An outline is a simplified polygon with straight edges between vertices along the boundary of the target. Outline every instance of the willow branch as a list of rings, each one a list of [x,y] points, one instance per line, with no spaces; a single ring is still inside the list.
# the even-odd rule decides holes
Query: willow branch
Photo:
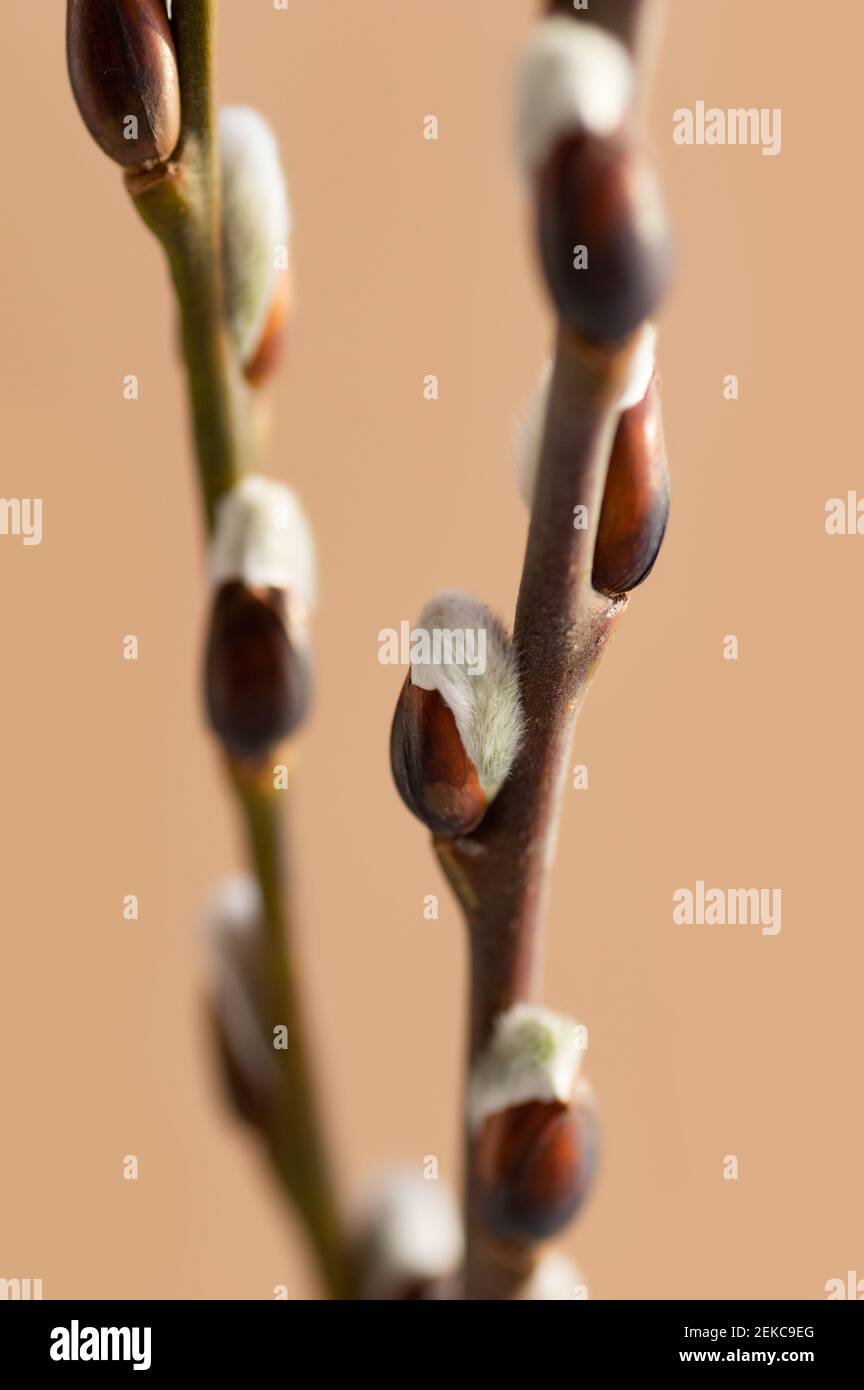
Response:
[[[278,1072],[277,1094],[266,1124],[265,1141],[277,1177],[301,1214],[311,1239],[329,1296],[338,1299],[349,1295],[348,1263],[311,1076],[301,1001],[295,972],[287,884],[291,880],[285,847],[285,791],[274,790],[271,768],[255,769],[229,759],[229,773],[244,814],[249,846],[262,894],[267,1021],[267,1032],[272,1041],[275,1029],[285,1029],[284,1045],[273,1050]]]
[[[465,913],[470,949],[469,1073],[490,1042],[496,1019],[517,1003],[535,999],[538,987],[549,872],[554,858],[563,789],[576,718],[594,671],[627,604],[625,594],[612,598],[593,589],[592,571],[598,523],[625,382],[638,334],[615,347],[593,347],[561,326],[514,627],[525,727],[524,741],[511,774],[476,831],[460,838],[436,838],[435,849]],[[466,1297],[499,1299],[516,1297],[532,1273],[538,1253],[535,1241],[505,1243],[488,1229],[481,1206],[477,1145],[469,1126],[466,1137]],[[593,0],[588,13],[552,0],[546,8],[605,26],[626,44],[637,64],[639,101],[644,98],[646,49],[654,40],[659,7],[654,0]],[[583,530],[574,526],[575,507],[583,507],[589,523]]]
[[[127,187],[140,214],[165,248],[178,300],[201,492],[208,530],[212,530],[217,504],[244,472],[254,469],[261,442],[260,406],[246,383],[228,334],[224,305],[218,159],[214,131],[213,65],[216,0],[174,0],[172,22],[180,81],[182,128],[180,142],[170,161],[127,175]],[[275,1028],[285,1028],[284,1046],[273,1048],[279,1076],[277,1100],[263,1135],[278,1179],[306,1226],[330,1297],[344,1297],[348,1287],[347,1260],[317,1112],[292,956],[289,944],[288,874],[282,844],[284,829],[280,797],[272,785],[272,773],[229,760],[229,778],[240,805],[263,905],[269,1038]]]

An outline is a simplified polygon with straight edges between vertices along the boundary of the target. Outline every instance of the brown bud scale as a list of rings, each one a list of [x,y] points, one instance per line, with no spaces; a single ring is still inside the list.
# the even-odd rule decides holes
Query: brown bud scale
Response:
[[[93,138],[110,158],[124,167],[140,167],[169,159],[180,138],[180,97],[176,56],[170,25],[163,0],[68,0],[66,43],[70,81],[79,111]],[[126,121],[133,116],[137,124],[137,138],[126,138]]]
[[[663,540],[668,520],[669,504],[668,466],[663,431],[658,379],[655,373],[643,400],[623,414],[618,426],[609,465],[594,554],[592,581],[595,590],[611,595],[628,592],[644,581],[652,570]]]
[[[391,731],[391,765],[397,788],[408,808],[436,834],[450,836],[469,833],[480,823],[487,804],[476,769],[465,751],[452,711],[437,690],[425,690],[415,685],[409,673],[399,697]]]
[[[562,140],[542,167],[538,185],[538,227],[541,256],[552,295],[564,325],[589,341],[609,346],[622,341],[653,313],[665,293],[671,273],[671,247],[656,174],[647,162],[619,136],[605,139],[584,135]],[[575,248],[586,247],[587,265],[576,266]]]
[[[206,698],[210,722],[229,752],[240,758],[260,760],[299,724],[308,709],[311,689],[310,669],[305,653],[293,643],[285,626],[285,595],[279,588],[251,589],[238,580],[224,583],[215,595],[208,636],[206,660]]]
[[[534,1242],[550,1237],[562,1229],[579,1208],[588,1193],[596,1166],[597,1140],[596,1114],[587,1087],[570,1106],[557,1102],[530,1102],[487,1117],[476,1138],[476,1171],[477,1193],[484,1219],[489,1232],[502,1241]]]

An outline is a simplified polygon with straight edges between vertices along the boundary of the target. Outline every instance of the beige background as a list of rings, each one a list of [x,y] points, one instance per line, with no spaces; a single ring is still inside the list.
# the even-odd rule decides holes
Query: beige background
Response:
[[[673,0],[651,120],[681,246],[681,274],[663,323],[661,351],[674,490],[671,530],[654,577],[637,595],[587,702],[573,758],[590,766],[590,791],[567,795],[549,926],[546,999],[589,1024],[589,1072],[600,1098],[606,1156],[594,1199],[568,1237],[595,1297],[823,1297],[825,1280],[864,1267],[861,1087],[861,539],[825,536],[824,501],[863,484],[859,435],[862,202],[857,177],[862,13],[841,0]],[[88,140],[67,90],[61,1],[6,0],[3,43],[2,494],[44,497],[43,545],[0,536],[3,649],[0,1276],[42,1277],[46,1297],[267,1298],[278,1281],[300,1297],[312,1288],[304,1256],[244,1137],[222,1112],[200,1020],[200,905],[217,877],[240,864],[236,828],[198,702],[204,601],[198,513],[165,269],[111,166]],[[324,594],[316,630],[318,704],[303,744],[296,832],[306,968],[340,1169],[355,1190],[381,1163],[433,1153],[455,1178],[465,964],[461,926],[425,840],[391,787],[386,740],[401,673],[377,664],[377,630],[412,618],[436,587],[464,586],[512,614],[527,519],[509,476],[513,419],[532,387],[552,329],[510,151],[510,70],[538,7],[529,0],[335,0],[274,12],[269,0],[222,0],[220,97],[256,103],[277,128],[293,190],[300,311],[289,362],[277,382],[275,472],[301,490],[318,535]],[[672,111],[697,102],[783,108],[783,153],[673,146]],[[719,886],[782,887],[783,931],[673,927],[670,895],[700,878]],[[140,636],[138,665],[120,659],[123,634]],[[122,921],[122,896],[140,894],[141,921]],[[423,920],[423,895],[441,892],[440,920]],[[440,374],[441,400],[423,402],[422,377]],[[739,1155],[740,1181],[722,1181],[723,1155]],[[139,374],[140,401],[123,401],[122,377]],[[124,1154],[140,1156],[140,1181],[122,1180]],[[725,633],[740,638],[738,664],[721,659]],[[438,143],[420,138],[427,112],[440,118]],[[721,398],[727,372],[741,379],[738,403]]]

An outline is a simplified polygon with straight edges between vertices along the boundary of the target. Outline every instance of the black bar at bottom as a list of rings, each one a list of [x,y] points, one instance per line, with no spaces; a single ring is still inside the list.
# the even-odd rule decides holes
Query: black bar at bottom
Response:
[[[389,1379],[432,1369],[436,1361],[451,1372],[457,1360],[447,1323],[438,1323],[441,1305],[406,1313],[391,1304],[332,1304],[311,1302],[11,1301],[0,1305],[0,1371],[47,1372],[53,1376],[141,1373],[151,1379],[185,1370],[242,1376],[309,1375],[308,1359],[313,1357],[313,1378],[345,1357],[358,1373],[390,1365]],[[550,1372],[552,1356],[563,1370],[569,1360],[573,1375],[588,1365],[610,1371],[697,1366],[809,1366],[823,1375],[841,1368],[860,1380],[864,1323],[861,1311],[823,1300],[810,1302],[722,1302],[576,1301],[568,1308],[537,1313],[527,1304],[510,1304],[504,1323],[475,1304],[463,1305],[460,1346],[474,1345],[487,1373],[502,1354],[513,1377],[523,1356],[527,1372],[539,1353]],[[535,1363],[532,1383],[541,1372]]]

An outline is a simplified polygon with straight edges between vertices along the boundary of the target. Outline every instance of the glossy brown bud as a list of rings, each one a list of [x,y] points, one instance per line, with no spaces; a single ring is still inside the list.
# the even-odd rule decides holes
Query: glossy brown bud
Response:
[[[178,72],[172,33],[163,0],[67,0],[67,58],[70,80],[79,111],[93,138],[109,157],[124,167],[141,167],[169,158],[180,138],[180,104]]]
[[[669,513],[669,490],[668,467],[663,430],[658,376],[654,374],[643,401],[624,412],[618,425],[608,472],[594,554],[592,581],[595,590],[611,595],[627,592],[641,583],[651,572],[663,541]]]
[[[596,1115],[589,1087],[580,1083],[569,1106],[558,1101],[532,1101],[486,1117],[476,1137],[477,1196],[488,1231],[503,1241],[536,1242],[558,1233],[573,1216],[588,1194],[596,1167],[597,1137]]]
[[[467,834],[477,826],[485,812],[487,803],[476,768],[466,753],[452,712],[439,692],[415,686],[409,673],[399,697],[391,731],[391,765],[396,785],[407,807],[436,834],[447,835]]]
[[[563,323],[586,340],[605,345],[621,342],[654,312],[664,295],[671,275],[671,246],[657,178],[651,166],[620,136],[605,138],[578,134],[559,143],[543,165],[538,179],[538,226],[541,255],[549,287]]]
[[[214,596],[206,653],[206,703],[212,727],[233,756],[257,761],[266,756],[276,743],[297,726],[308,709],[311,687],[310,669],[305,650],[294,643],[286,627],[285,591],[277,588],[252,588],[237,579],[223,583]]]

